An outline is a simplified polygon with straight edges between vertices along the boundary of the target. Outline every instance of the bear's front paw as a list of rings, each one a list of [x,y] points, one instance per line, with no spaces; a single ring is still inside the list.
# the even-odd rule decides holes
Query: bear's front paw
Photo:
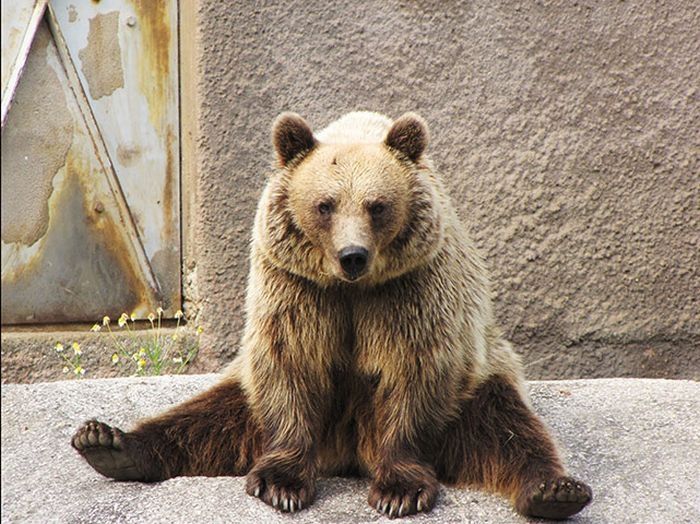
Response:
[[[426,512],[431,510],[436,502],[438,491],[438,482],[432,477],[426,474],[425,478],[417,479],[410,479],[401,478],[374,482],[370,489],[368,501],[371,506],[381,513],[386,514],[389,518],[402,517],[420,512]]]
[[[270,464],[255,466],[248,474],[246,480],[246,492],[250,495],[258,498],[275,508],[284,512],[294,512],[307,507],[311,504],[315,493],[315,481],[311,478],[305,478],[297,471],[281,465]]]
[[[564,519],[582,510],[592,500],[592,491],[590,487],[582,482],[566,476],[540,482],[533,491],[526,495],[521,512],[530,516],[551,519]]]

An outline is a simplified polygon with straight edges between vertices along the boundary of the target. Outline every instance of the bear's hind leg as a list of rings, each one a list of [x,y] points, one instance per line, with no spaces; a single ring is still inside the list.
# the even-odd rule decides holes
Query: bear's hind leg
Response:
[[[448,484],[479,486],[509,496],[519,514],[561,520],[578,512],[589,503],[592,497],[591,489],[584,483],[567,476],[555,445],[546,427],[525,402],[516,386],[507,377],[493,376],[482,384],[471,399],[466,402],[460,419],[450,427],[446,435],[446,440],[437,458],[438,479]]]
[[[250,415],[246,397],[238,382],[225,381],[157,417],[140,422],[132,432],[125,432],[94,420],[86,422],[74,435],[71,444],[94,469],[103,475],[116,480],[154,482],[177,476],[237,476],[246,474],[260,451],[260,438],[257,426]]]

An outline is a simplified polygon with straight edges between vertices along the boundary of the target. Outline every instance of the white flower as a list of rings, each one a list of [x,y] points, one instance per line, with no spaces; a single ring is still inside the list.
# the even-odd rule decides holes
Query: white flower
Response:
[[[93,325],[91,329],[92,332],[99,332],[101,330],[101,326],[97,323]]]
[[[172,359],[174,363],[182,363],[183,361],[182,357],[175,357]]]
[[[82,352],[80,346],[77,342],[73,342],[72,344],[72,348],[74,352],[75,355],[82,355]]]
[[[59,343],[56,343],[55,348],[56,352],[59,353],[63,352],[64,348],[63,344]]]
[[[104,316],[102,322],[103,326],[108,326],[110,324],[110,320],[109,316]]]

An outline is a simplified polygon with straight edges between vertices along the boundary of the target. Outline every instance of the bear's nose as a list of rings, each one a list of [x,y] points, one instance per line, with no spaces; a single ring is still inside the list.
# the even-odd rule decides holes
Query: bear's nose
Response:
[[[342,249],[338,252],[338,257],[342,268],[345,274],[350,280],[354,280],[363,274],[367,267],[368,256],[369,254],[367,249],[359,246],[350,246]]]

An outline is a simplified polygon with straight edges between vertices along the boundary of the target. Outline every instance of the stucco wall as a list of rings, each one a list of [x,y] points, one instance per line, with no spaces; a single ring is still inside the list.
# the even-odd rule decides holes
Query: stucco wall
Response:
[[[200,0],[195,8],[197,32],[193,52],[195,70],[182,72],[195,84],[183,102],[197,119],[189,163],[197,172],[186,184],[190,204],[185,289],[205,326],[208,361],[199,361],[203,369],[213,369],[230,358],[238,347],[247,268],[249,230],[270,159],[269,124],[283,109],[300,112],[318,129],[349,110],[370,109],[396,117],[408,110],[420,112],[432,129],[431,153],[452,191],[454,201],[492,271],[498,316],[507,334],[524,355],[531,378],[595,376],[695,376],[699,375],[700,315],[700,13],[695,2],[443,2],[435,1],[325,2],[312,8],[305,2],[245,3]]]

